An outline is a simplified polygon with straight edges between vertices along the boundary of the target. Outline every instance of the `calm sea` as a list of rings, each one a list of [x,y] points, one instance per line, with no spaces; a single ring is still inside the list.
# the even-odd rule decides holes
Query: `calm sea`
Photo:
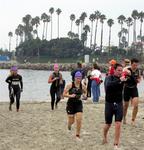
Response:
[[[21,96],[21,101],[50,101],[50,94],[49,92],[50,88],[50,84],[48,84],[48,78],[51,72],[50,71],[26,70],[19,70],[19,74],[22,75],[23,79],[24,89]],[[7,102],[5,101],[9,101],[8,90],[8,85],[5,81],[5,80],[9,74],[9,70],[7,70],[3,69],[5,70],[0,70],[0,101]],[[143,79],[139,85],[138,84],[139,93],[140,97],[144,97],[144,81]],[[63,77],[66,81],[66,83],[72,82],[71,81],[71,77],[70,72],[69,72],[63,71],[65,72],[62,72]],[[101,86],[101,96],[104,97],[104,87],[102,83]],[[104,74],[103,77],[104,79]]]

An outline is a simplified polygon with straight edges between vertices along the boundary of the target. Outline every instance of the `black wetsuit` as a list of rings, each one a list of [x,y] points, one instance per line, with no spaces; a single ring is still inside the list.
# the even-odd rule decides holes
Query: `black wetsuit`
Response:
[[[135,72],[134,72],[130,69],[132,68],[128,68],[128,69],[131,73],[132,74],[127,76],[127,81],[125,82],[124,91],[124,101],[129,101],[130,99],[131,98],[138,97],[137,81],[138,77],[139,79],[140,74],[138,69],[137,68]]]
[[[59,78],[53,82],[52,83],[50,88],[51,102],[51,108],[53,111],[54,107],[54,103],[57,107],[57,105],[61,98],[60,82],[60,80],[61,76],[62,77],[61,73],[58,72],[58,73],[53,72],[52,77],[53,80],[56,76],[57,77]],[[55,95],[56,97],[56,104],[55,101]]]
[[[113,115],[115,115],[115,121],[122,121],[123,113],[122,95],[123,89],[123,84],[118,77],[114,76],[115,75],[110,75],[109,77],[108,75],[106,80],[105,87],[106,94],[105,99],[106,100],[105,107],[105,120],[106,124],[111,124],[112,122]]]
[[[10,104],[10,105],[14,103],[14,99],[16,96],[16,105],[17,111],[19,109],[20,105],[20,100],[21,92],[23,89],[23,85],[22,76],[18,74],[16,75],[9,75],[11,76],[7,77],[6,82],[10,85],[8,86],[9,90]]]
[[[81,83],[79,88],[78,89],[75,85],[73,81],[72,83],[72,87],[69,91],[69,94],[76,94],[76,97],[72,98],[70,98],[68,99],[66,108],[67,114],[74,114],[78,112],[83,112],[83,107],[81,99],[81,96],[83,92],[82,93],[83,89],[82,91],[82,85]]]

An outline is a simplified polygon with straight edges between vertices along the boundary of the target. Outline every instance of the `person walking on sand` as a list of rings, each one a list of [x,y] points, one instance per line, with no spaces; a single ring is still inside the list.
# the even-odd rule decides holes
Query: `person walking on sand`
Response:
[[[51,109],[54,110],[54,104],[56,109],[57,107],[57,105],[61,98],[61,94],[60,83],[62,80],[62,75],[59,71],[59,67],[58,64],[54,64],[54,72],[50,74],[48,81],[48,83],[51,83],[50,91],[51,99]],[[56,103],[55,101],[56,98]]]
[[[13,68],[12,66],[10,70],[11,74],[7,77],[6,81],[9,85],[8,84],[9,94],[10,101],[9,110],[12,111],[12,105],[14,102],[16,96],[16,110],[18,113],[20,106],[20,99],[21,93],[23,90],[23,85],[22,76],[17,73],[18,72],[18,68],[15,66],[13,66]]]
[[[106,94],[105,99],[105,123],[103,133],[103,144],[107,143],[107,135],[112,123],[113,114],[115,117],[115,129],[114,144],[114,148],[118,148],[120,137],[121,127],[121,123],[123,116],[123,107],[122,98],[123,84],[124,86],[123,82],[127,80],[126,79],[124,76],[120,76],[122,75],[122,65],[120,64],[115,64],[114,67],[114,75],[110,75],[107,77],[107,81],[105,85]]]
[[[124,91],[124,112],[123,123],[126,124],[126,118],[127,110],[129,105],[129,101],[131,100],[133,108],[132,115],[131,124],[134,125],[135,125],[135,120],[137,115],[138,109],[138,94],[137,83],[139,83],[141,78],[140,77],[140,73],[138,67],[139,62],[138,59],[134,58],[132,59],[131,60],[131,66],[128,68],[126,69],[128,70],[127,75],[127,81],[125,82]]]
[[[76,139],[80,140],[80,133],[82,121],[82,118],[83,106],[81,98],[82,94],[86,94],[84,95],[87,96],[87,90],[85,86],[81,83],[82,77],[81,71],[80,73],[79,71],[75,73],[74,80],[73,82],[67,85],[64,91],[64,97],[68,97],[68,99],[66,109],[68,116],[68,130],[72,130],[71,129],[72,124],[76,121]]]

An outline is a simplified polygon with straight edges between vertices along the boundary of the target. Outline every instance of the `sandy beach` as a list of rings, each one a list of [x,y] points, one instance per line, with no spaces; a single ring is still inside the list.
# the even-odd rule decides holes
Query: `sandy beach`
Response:
[[[83,141],[80,142],[76,140],[74,136],[75,132],[75,126],[73,126],[71,133],[67,131],[67,117],[65,109],[66,104],[66,100],[59,103],[58,109],[51,111],[49,102],[39,102],[41,103],[35,102],[31,103],[25,102],[21,102],[21,108],[20,112],[15,112],[15,105],[13,105],[13,112],[8,111],[8,103],[0,103],[0,146],[0,150],[112,150],[113,146],[114,124],[112,126],[109,133],[109,139],[108,137],[109,143],[106,145],[102,145],[102,130],[104,122],[104,101],[101,100],[99,104],[92,104],[90,100],[84,103],[83,123],[81,132],[81,136]],[[137,122],[136,127],[131,126],[130,123],[131,111],[131,107],[129,108],[128,115],[128,124],[122,126],[122,130],[120,146],[122,150],[144,150],[144,103],[141,102],[139,106],[139,112],[137,118]]]

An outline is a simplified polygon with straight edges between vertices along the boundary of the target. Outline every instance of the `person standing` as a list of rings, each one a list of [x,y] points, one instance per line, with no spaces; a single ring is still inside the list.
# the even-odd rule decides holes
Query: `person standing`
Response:
[[[93,96],[93,103],[95,103],[99,101],[100,93],[100,83],[102,82],[101,77],[101,73],[99,68],[97,64],[95,62],[93,65],[93,70],[92,70],[90,79],[92,80],[91,85],[92,92]]]
[[[57,105],[61,98],[61,92],[60,83],[62,80],[62,75],[59,71],[59,67],[58,64],[54,64],[54,72],[51,74],[50,75],[48,81],[48,83],[51,83],[50,91],[51,99],[51,109],[54,110],[54,104],[56,109],[57,107]],[[55,101],[56,99],[56,103]]]
[[[132,59],[131,60],[131,66],[128,68],[126,69],[129,71],[127,75],[127,81],[125,82],[124,91],[124,112],[123,123],[126,124],[126,118],[127,110],[129,105],[129,101],[131,100],[133,108],[132,115],[131,124],[134,125],[135,125],[135,121],[138,111],[138,92],[137,83],[139,83],[141,78],[140,77],[140,73],[138,67],[139,62],[138,59],[134,58]]]
[[[87,91],[85,85],[84,85],[81,83],[82,77],[81,71],[80,73],[79,71],[75,73],[74,80],[73,82],[67,85],[64,91],[64,97],[67,97],[68,99],[66,109],[68,116],[68,130],[72,130],[71,129],[72,124],[75,122],[76,119],[76,138],[79,139],[80,139],[80,133],[82,121],[83,106],[81,98],[82,94],[85,94],[85,96],[87,95]]]
[[[6,81],[9,85],[8,84],[9,94],[10,101],[9,110],[12,111],[12,105],[14,102],[16,96],[16,110],[18,113],[20,106],[20,99],[21,93],[23,90],[23,85],[22,76],[17,73],[18,72],[18,68],[16,66],[12,66],[14,67],[11,67],[10,72],[11,72],[10,76],[7,77]]]
[[[122,99],[123,83],[126,79],[125,77],[121,76],[122,74],[122,65],[120,64],[115,64],[114,67],[114,74],[107,77],[107,80],[105,86],[105,90],[106,94],[105,99],[105,123],[103,131],[103,144],[107,143],[107,135],[112,123],[113,114],[115,117],[115,129],[114,144],[114,148],[118,148],[120,137],[121,127],[121,123],[123,116],[123,106]]]

